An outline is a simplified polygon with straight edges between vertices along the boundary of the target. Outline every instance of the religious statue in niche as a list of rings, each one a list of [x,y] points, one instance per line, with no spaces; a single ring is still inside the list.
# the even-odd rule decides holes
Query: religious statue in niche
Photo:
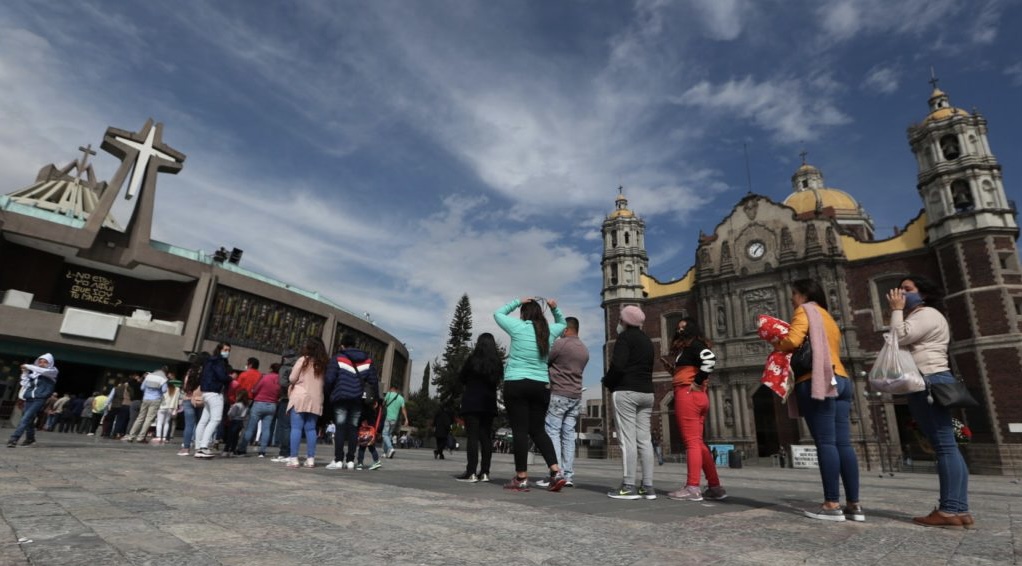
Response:
[[[725,427],[726,426],[730,428],[734,427],[735,423],[734,418],[734,411],[733,402],[731,398],[726,398],[724,401],[723,410]]]
[[[838,298],[837,290],[834,288],[830,288],[828,295],[828,303],[829,308],[828,311],[839,326],[841,325],[842,315],[842,310]]]
[[[794,249],[794,244],[790,229],[787,227],[783,227],[781,233],[781,247],[782,251],[786,251]]]
[[[634,268],[631,264],[627,264],[624,266],[625,278],[625,284],[632,284],[634,281]]]
[[[806,224],[806,248],[814,247],[818,246],[818,236],[817,231],[815,225],[811,224]]]
[[[730,242],[724,241],[721,246],[721,263],[724,264],[731,262],[731,255],[729,243]]]
[[[828,251],[831,253],[836,253],[838,250],[836,234],[833,226],[829,226],[826,228],[825,237],[826,243],[828,247]]]
[[[717,332],[719,336],[726,336],[727,332],[726,312],[724,305],[718,305],[717,308],[716,320],[717,328]]]
[[[778,312],[777,295],[774,289],[769,287],[746,291],[743,295],[743,301],[745,305],[745,311],[748,315],[748,319],[745,326],[747,331],[755,331],[756,327],[756,318],[760,315],[778,316]]]

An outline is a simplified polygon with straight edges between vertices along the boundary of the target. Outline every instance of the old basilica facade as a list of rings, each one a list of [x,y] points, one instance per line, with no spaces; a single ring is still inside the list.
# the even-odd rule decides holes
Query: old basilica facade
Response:
[[[749,457],[790,456],[792,445],[813,445],[803,421],[789,419],[780,399],[758,382],[770,347],[755,335],[756,315],[767,314],[791,320],[790,283],[800,278],[813,277],[825,287],[830,311],[843,331],[842,358],[857,388],[851,417],[853,441],[864,467],[895,471],[905,462],[933,459],[915,431],[904,399],[870,392],[865,378],[881,346],[889,315],[884,295],[907,274],[921,274],[942,284],[952,335],[950,350],[954,372],[960,375],[983,407],[959,415],[975,433],[966,455],[973,473],[1015,474],[1022,466],[1022,284],[1017,246],[1016,206],[1006,196],[1000,167],[987,141],[987,122],[981,115],[950,106],[948,95],[935,86],[929,100],[929,115],[908,129],[908,141],[918,164],[917,188],[924,209],[892,238],[875,240],[872,220],[849,193],[825,186],[821,170],[804,162],[791,177],[793,191],[781,204],[756,193],[745,196],[710,234],[700,236],[694,264],[681,279],[664,283],[649,275],[643,220],[630,210],[623,194],[603,223],[603,302],[607,341],[605,361],[613,349],[620,307],[639,304],[648,315],[643,330],[652,338],[660,356],[666,354],[677,319],[695,315],[714,344],[719,361],[710,386],[711,411],[707,421],[707,443],[734,447]],[[684,450],[674,420],[671,376],[657,364],[653,375],[657,393],[652,428],[662,436],[665,452],[678,454]],[[607,429],[613,439],[613,414],[608,408]]]

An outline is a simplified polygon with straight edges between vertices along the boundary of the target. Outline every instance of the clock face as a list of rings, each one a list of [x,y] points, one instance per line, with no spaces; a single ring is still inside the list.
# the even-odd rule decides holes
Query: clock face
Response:
[[[747,255],[752,259],[759,259],[764,256],[766,251],[766,247],[764,243],[760,241],[752,241],[747,247]]]

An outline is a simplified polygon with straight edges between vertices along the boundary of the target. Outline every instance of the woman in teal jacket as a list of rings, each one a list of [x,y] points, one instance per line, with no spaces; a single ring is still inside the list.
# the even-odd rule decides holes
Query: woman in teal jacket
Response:
[[[553,298],[547,301],[554,318],[554,324],[548,324],[538,298],[514,299],[494,313],[495,322],[510,335],[511,341],[507,365],[504,370],[504,399],[512,431],[516,476],[504,487],[516,491],[528,491],[527,462],[530,438],[539,450],[550,470],[549,491],[559,491],[566,482],[560,471],[553,445],[545,430],[545,419],[550,397],[547,357],[552,343],[566,328],[565,319]],[[520,318],[511,318],[510,313],[521,306]]]

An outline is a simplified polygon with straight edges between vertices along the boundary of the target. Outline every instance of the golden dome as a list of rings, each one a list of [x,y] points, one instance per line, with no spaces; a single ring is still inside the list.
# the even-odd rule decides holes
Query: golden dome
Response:
[[[933,111],[924,119],[924,123],[929,122],[939,121],[951,118],[955,116],[969,116],[968,112],[959,108],[949,107],[944,107]]]
[[[818,200],[821,208],[831,207],[836,211],[842,211],[859,212],[859,206],[856,200],[847,193],[837,189],[826,188],[798,191],[788,196],[783,203],[792,208],[799,214],[816,211]]]
[[[634,213],[630,210],[626,209],[620,209],[616,210],[609,215],[608,216],[609,219],[620,218],[629,218],[634,217]]]

